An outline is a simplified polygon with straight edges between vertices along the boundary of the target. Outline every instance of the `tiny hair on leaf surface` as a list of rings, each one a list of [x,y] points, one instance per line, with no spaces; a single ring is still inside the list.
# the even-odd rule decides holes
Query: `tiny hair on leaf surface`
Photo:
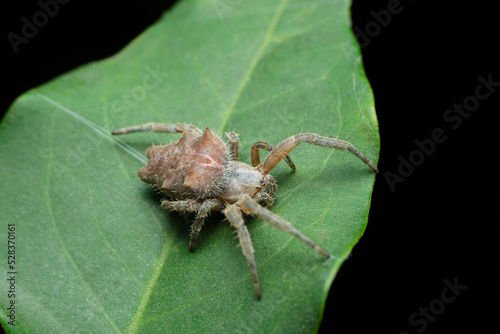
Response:
[[[83,66],[19,96],[0,124],[0,174],[3,189],[0,204],[4,226],[0,237],[7,241],[7,223],[15,223],[18,231],[18,264],[16,327],[9,325],[7,294],[0,296],[0,320],[6,333],[51,332],[69,333],[84,332],[136,333],[141,332],[212,332],[309,333],[318,330],[329,287],[338,269],[365,230],[375,175],[361,160],[352,153],[303,143],[289,153],[289,158],[275,166],[271,173],[278,185],[271,210],[330,253],[329,259],[258,217],[244,216],[245,224],[252,241],[262,297],[257,300],[251,274],[233,227],[221,214],[213,213],[204,223],[193,252],[189,252],[191,216],[162,210],[161,197],[137,177],[137,171],[147,163],[146,149],[153,145],[166,145],[181,139],[181,135],[144,132],[125,137],[111,136],[111,130],[149,122],[188,123],[201,129],[209,128],[222,139],[225,133],[239,133],[239,161],[252,166],[252,144],[259,151],[261,163],[272,153],[272,147],[295,134],[308,133],[348,141],[376,165],[379,148],[378,128],[372,93],[363,70],[360,51],[349,25],[349,1],[270,1],[236,2],[222,11],[218,1],[183,0],[179,2],[150,28],[113,57]],[[10,288],[6,279],[0,282],[2,292]],[[0,260],[7,264],[7,252],[0,252]],[[231,147],[231,137],[223,140]]]

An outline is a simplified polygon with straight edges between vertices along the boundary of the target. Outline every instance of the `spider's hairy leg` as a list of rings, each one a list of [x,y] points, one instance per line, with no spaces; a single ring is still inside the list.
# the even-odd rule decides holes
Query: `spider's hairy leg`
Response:
[[[269,172],[296,147],[301,143],[304,142],[320,146],[343,150],[348,150],[359,158],[375,172],[379,172],[377,168],[370,160],[351,144],[349,142],[333,138],[323,137],[313,133],[302,133],[290,137],[286,139],[278,145],[271,152],[265,159],[263,163],[263,168],[265,173]]]
[[[162,208],[167,211],[188,212],[197,212],[195,219],[191,227],[189,247],[189,251],[193,252],[195,243],[204,224],[204,220],[208,215],[212,211],[220,211],[224,209],[224,205],[219,201],[215,199],[209,199],[202,202],[194,200],[180,200],[182,201],[164,199],[161,204]]]
[[[161,207],[165,210],[167,211],[188,212],[192,212],[197,211],[200,207],[202,203],[202,202],[197,201],[193,200],[173,200],[163,199],[161,203]]]
[[[201,130],[194,126],[186,123],[178,123],[174,124],[150,122],[145,124],[141,125],[132,126],[118,129],[113,131],[112,134],[115,135],[126,134],[134,132],[140,132],[149,131],[161,133],[182,133],[184,130],[189,131],[193,131],[202,134]]]
[[[227,132],[226,135],[228,137],[229,141],[229,160],[232,161],[239,161],[239,146],[240,142],[238,138],[239,134],[238,134],[234,132]]]
[[[319,253],[328,258],[331,255],[325,250],[314,242],[314,241],[307,237],[298,230],[291,225],[290,223],[274,213],[258,204],[247,195],[244,195],[238,204],[245,213],[255,215],[281,230],[290,234],[302,241],[308,245]]]
[[[262,142],[257,142],[252,145],[251,150],[251,162],[254,168],[260,164],[260,158],[259,149],[264,149],[270,152],[274,150],[275,146],[268,143]],[[286,159],[285,160],[292,170],[296,171],[296,168],[290,157],[287,155],[282,159]]]
[[[232,226],[236,229],[240,243],[243,253],[247,259],[250,268],[256,295],[259,300],[261,299],[261,294],[258,276],[256,263],[254,255],[254,251],[248,230],[244,223],[242,216],[241,211],[235,204],[231,204],[225,209],[224,213],[227,218]]]
[[[205,219],[211,211],[221,211],[225,206],[219,201],[215,199],[206,200],[202,203],[197,211],[197,214],[193,223],[191,226],[189,247],[189,251],[193,252],[196,241],[199,235],[204,223]]]

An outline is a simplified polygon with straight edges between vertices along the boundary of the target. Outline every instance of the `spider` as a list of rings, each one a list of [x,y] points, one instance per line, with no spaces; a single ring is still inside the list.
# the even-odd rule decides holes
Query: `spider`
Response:
[[[374,172],[378,172],[377,167],[351,144],[342,140],[324,137],[311,133],[301,133],[290,137],[275,146],[265,142],[257,142],[251,146],[251,158],[252,166],[239,161],[239,143],[238,134],[234,132],[225,133],[229,141],[228,148],[223,140],[208,128],[203,131],[192,125],[184,123],[171,124],[150,122],[146,124],[122,128],[112,132],[113,136],[135,132],[150,131],[162,133],[181,133],[182,137],[174,143],[149,147],[146,152],[149,162],[137,172],[141,180],[150,184],[167,197],[161,201],[161,206],[165,211],[190,212],[196,213],[190,232],[189,251],[193,251],[206,217],[212,211],[222,211],[230,223],[236,230],[243,253],[249,265],[257,298],[261,300],[261,292],[252,242],[243,218],[243,213],[255,215],[281,230],[290,234],[302,241],[319,253],[328,258],[329,253],[282,218],[269,210],[274,201],[273,197],[277,188],[276,181],[269,173],[283,158],[294,171],[296,166],[287,155],[302,142],[349,151],[366,163]],[[270,152],[261,164],[258,149],[263,149]]]

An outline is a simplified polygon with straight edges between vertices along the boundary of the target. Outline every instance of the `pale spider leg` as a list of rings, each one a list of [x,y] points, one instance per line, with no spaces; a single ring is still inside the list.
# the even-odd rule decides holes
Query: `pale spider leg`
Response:
[[[161,206],[164,210],[168,211],[187,212],[192,212],[197,211],[201,207],[202,203],[194,200],[171,200],[165,199],[161,201]]]
[[[229,141],[229,160],[232,161],[239,161],[239,146],[240,142],[238,138],[239,134],[238,134],[234,132],[227,132],[226,135],[228,137]]]
[[[161,133],[182,133],[184,130],[189,131],[194,131],[202,134],[201,130],[194,126],[186,123],[179,123],[175,124],[150,122],[142,125],[139,125],[122,128],[115,130],[111,133],[114,135],[126,134],[134,132],[140,132],[149,131]]]
[[[196,241],[199,236],[201,230],[203,226],[205,219],[211,211],[221,211],[225,206],[219,201],[215,199],[210,199],[204,201],[201,205],[197,211],[196,218],[191,226],[189,248],[189,252],[193,252]]]
[[[261,299],[261,294],[257,270],[257,267],[254,255],[254,251],[249,233],[247,228],[244,223],[240,209],[234,204],[231,204],[225,209],[224,213],[227,218],[232,226],[236,229],[242,250],[244,255],[247,259],[250,269],[253,281],[255,291],[256,295],[259,300]]]
[[[209,215],[210,211],[220,211],[224,209],[224,205],[218,200],[214,199],[209,199],[202,202],[194,200],[180,200],[182,201],[164,199],[161,204],[162,208],[167,211],[188,212],[193,212],[197,211],[197,214],[193,223],[191,226],[189,249],[190,253],[194,250],[194,246],[197,238],[198,237],[204,223],[204,219]]]
[[[268,143],[262,142],[257,142],[252,145],[251,150],[251,161],[254,168],[260,164],[260,158],[259,149],[264,149],[270,152],[272,152],[275,148],[275,146]],[[290,157],[287,154],[284,158],[285,160],[292,170],[296,171],[296,168]]]
[[[323,137],[313,133],[302,133],[290,137],[286,139],[278,145],[271,152],[265,159],[263,163],[263,169],[264,173],[268,173],[295,148],[302,142],[304,142],[320,146],[343,150],[348,150],[367,164],[376,174],[378,171],[377,167],[365,156],[352,145],[349,142],[332,138]]]
[[[253,214],[266,221],[272,225],[278,228],[282,231],[287,232],[308,245],[319,253],[328,258],[330,255],[328,252],[318,245],[312,240],[304,235],[287,221],[265,208],[260,205],[253,200],[247,195],[244,195],[238,202],[238,204],[243,211],[247,214]]]

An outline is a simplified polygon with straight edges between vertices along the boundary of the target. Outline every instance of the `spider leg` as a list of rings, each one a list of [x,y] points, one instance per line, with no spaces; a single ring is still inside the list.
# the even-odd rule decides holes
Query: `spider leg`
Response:
[[[308,245],[319,253],[328,258],[330,255],[328,252],[318,245],[295,228],[287,221],[265,208],[260,205],[253,200],[247,195],[244,195],[238,204],[242,210],[246,213],[255,215],[281,230],[290,234],[302,241]]]
[[[189,248],[189,252],[193,252],[196,241],[199,236],[201,230],[203,226],[205,219],[211,211],[219,211],[223,209],[223,205],[220,201],[213,199],[205,200],[201,205],[197,211],[197,214],[193,223],[191,226]]]
[[[192,212],[197,211],[200,207],[202,203],[198,201],[192,200],[171,200],[165,199],[161,201],[161,206],[164,210],[168,211],[187,212]]]
[[[260,164],[260,158],[259,149],[264,149],[270,152],[272,152],[275,148],[275,146],[268,143],[262,142],[257,142],[252,145],[251,152],[251,161],[254,168]],[[282,159],[286,159],[285,160],[292,170],[296,170],[296,168],[290,157],[287,155]]]
[[[229,142],[229,160],[232,161],[239,161],[239,146],[240,142],[238,138],[239,134],[238,134],[234,132],[230,132],[226,133],[227,138],[228,136]]]
[[[349,142],[332,138],[322,137],[313,133],[302,133],[290,137],[286,139],[278,145],[271,152],[265,159],[263,163],[263,168],[265,173],[269,172],[296,147],[301,143],[304,142],[320,146],[343,150],[348,150],[359,158],[375,172],[378,172],[377,167],[365,156],[351,144]]]
[[[259,300],[261,299],[261,294],[258,276],[256,263],[254,255],[254,251],[249,233],[247,228],[244,223],[242,216],[241,211],[235,204],[231,204],[225,209],[224,213],[227,218],[232,226],[236,229],[242,250],[244,255],[247,259],[250,269],[253,281],[255,291],[256,295]]]
[[[113,135],[128,134],[128,133],[150,131],[162,133],[182,133],[184,130],[189,131],[195,131],[202,135],[202,131],[196,127],[192,125],[184,123],[171,124],[165,123],[159,123],[151,122],[142,125],[132,126],[118,129],[112,132]]]
[[[192,252],[197,239],[203,226],[205,219],[211,211],[220,211],[225,207],[220,201],[213,199],[209,199],[202,202],[194,200],[187,200],[175,201],[164,199],[161,204],[162,208],[167,211],[188,212],[197,212],[195,219],[190,229],[190,234],[189,251]]]

